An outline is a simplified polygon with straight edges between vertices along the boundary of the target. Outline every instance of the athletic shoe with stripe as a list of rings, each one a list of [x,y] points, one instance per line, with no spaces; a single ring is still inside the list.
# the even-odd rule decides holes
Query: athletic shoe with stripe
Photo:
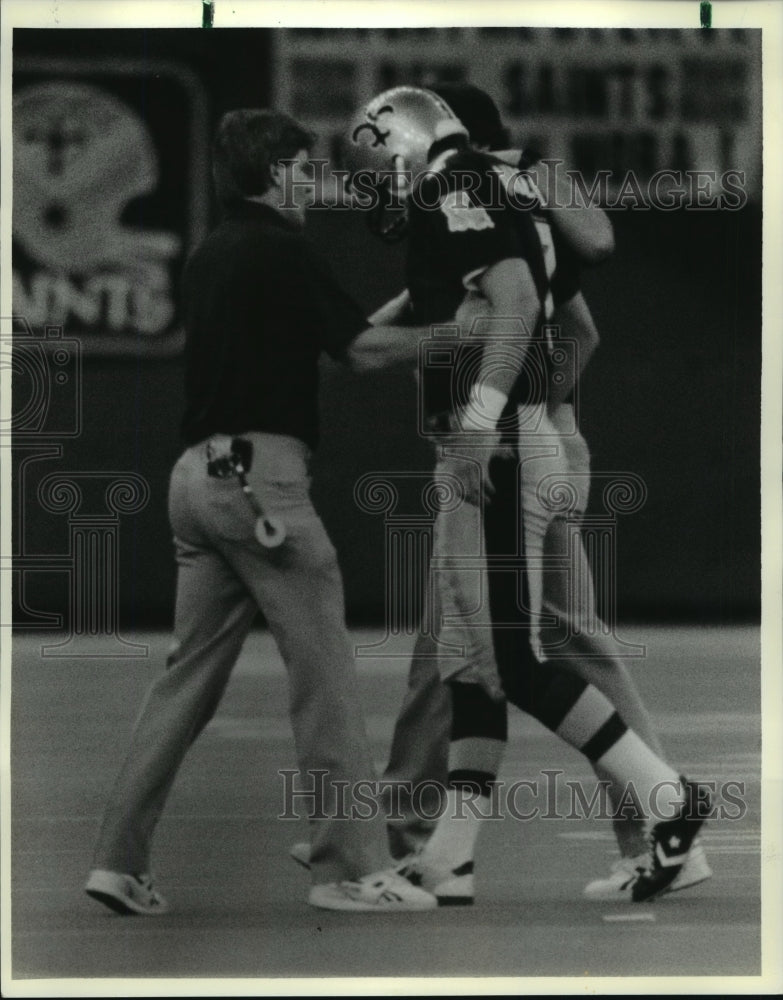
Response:
[[[376,912],[405,912],[430,910],[437,907],[437,901],[432,894],[414,885],[394,871],[384,871],[368,875],[356,881],[346,881],[314,885],[310,890],[309,905],[323,909],[343,911]]]
[[[414,886],[423,888],[435,896],[439,906],[470,905],[474,902],[473,862],[469,861],[451,870],[447,868],[435,868],[424,863],[421,858],[421,854],[417,852],[406,857],[395,866],[394,871]],[[310,870],[310,843],[300,842],[293,845],[289,851],[289,856],[305,869]]]
[[[584,889],[585,897],[596,900],[621,901],[625,899],[630,900],[632,887],[639,875],[645,871],[650,854],[643,854],[635,857],[623,857],[614,862],[607,877],[590,882]],[[685,861],[674,880],[663,892],[667,894],[697,885],[711,877],[713,873],[708,863],[704,849],[697,837],[689,851]]]
[[[402,860],[395,870],[414,885],[423,887],[434,895],[439,906],[457,906],[472,905],[474,901],[474,864],[471,859],[453,868],[436,866],[426,861],[420,852]]]
[[[631,897],[634,902],[651,901],[669,889],[682,869],[698,832],[711,811],[711,797],[707,789],[691,782],[683,781],[685,799],[673,819],[660,821],[654,825],[650,834],[650,849],[645,866],[631,886]]]
[[[289,856],[298,864],[307,870],[310,870],[310,846],[309,842],[297,842],[289,849]]]
[[[90,872],[85,888],[87,894],[122,915],[159,915],[167,912],[168,904],[164,897],[153,887],[149,874],[129,874],[100,869],[95,869]]]

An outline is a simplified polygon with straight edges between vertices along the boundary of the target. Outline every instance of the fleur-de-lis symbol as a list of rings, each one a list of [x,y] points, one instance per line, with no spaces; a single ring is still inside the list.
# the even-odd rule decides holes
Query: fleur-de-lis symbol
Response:
[[[373,133],[374,139],[372,145],[372,149],[380,145],[386,145],[386,140],[390,134],[390,131],[381,132],[376,123],[380,115],[385,112],[392,113],[394,109],[389,105],[385,105],[375,113],[367,112],[366,115],[369,121],[361,124],[355,128],[351,138],[355,143],[362,130],[367,129]]]

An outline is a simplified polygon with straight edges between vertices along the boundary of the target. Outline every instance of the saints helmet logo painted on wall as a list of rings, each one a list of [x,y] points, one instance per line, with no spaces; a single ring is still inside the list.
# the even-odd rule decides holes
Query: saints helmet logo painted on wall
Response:
[[[93,84],[69,81],[52,81],[25,87],[14,98],[14,192],[13,233],[16,246],[30,262],[24,275],[14,266],[14,309],[35,323],[75,323],[113,333],[156,335],[166,330],[174,314],[170,272],[171,261],[181,252],[181,240],[176,234],[130,226],[122,217],[133,200],[155,192],[159,179],[157,153],[147,125],[133,109],[111,93]]]

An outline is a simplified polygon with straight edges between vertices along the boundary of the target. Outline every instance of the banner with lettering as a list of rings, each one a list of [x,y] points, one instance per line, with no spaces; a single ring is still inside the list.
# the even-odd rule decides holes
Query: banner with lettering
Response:
[[[639,204],[653,203],[665,191],[669,202],[679,176],[690,204],[696,186],[698,195],[731,189],[724,202],[730,207],[761,198],[761,34],[760,30],[592,29],[463,27],[422,29],[287,29],[276,32],[276,103],[318,131],[322,138],[320,154],[338,160],[345,127],[354,109],[374,94],[397,84],[425,85],[462,79],[485,89],[495,100],[516,144],[562,160],[565,168],[579,170],[587,180],[602,172],[605,181],[595,190],[603,204],[627,206],[629,190]],[[668,172],[662,188],[655,183],[660,172]]]

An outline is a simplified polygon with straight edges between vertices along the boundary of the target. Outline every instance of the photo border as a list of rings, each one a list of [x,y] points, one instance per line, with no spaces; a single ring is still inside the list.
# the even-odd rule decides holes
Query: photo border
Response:
[[[2,901],[2,991],[5,996],[96,996],[339,995],[531,993],[551,994],[690,993],[775,993],[783,988],[781,953],[783,766],[781,658],[781,423],[781,329],[783,325],[783,285],[781,281],[781,160],[783,156],[781,125],[783,6],[755,0],[743,3],[714,3],[712,29],[728,27],[762,28],[763,90],[763,355],[761,432],[762,452],[762,840],[762,974],[758,977],[645,977],[611,978],[529,977],[468,979],[403,978],[353,979],[113,979],[13,980],[11,970],[9,764],[11,630],[0,628],[2,763],[0,894]],[[551,1],[471,3],[466,0],[418,0],[358,2],[351,0],[289,0],[272,4],[263,0],[214,0],[214,29],[311,26],[426,27],[472,24],[513,27],[523,19],[526,26],[599,27],[699,27],[699,0],[555,3]],[[4,139],[9,136],[11,119],[12,35],[13,27],[78,28],[201,27],[203,10],[199,0],[135,0],[131,3],[102,0],[4,0],[0,8],[0,116]],[[0,316],[11,316],[11,142],[2,142],[0,225]],[[8,373],[4,371],[0,392],[0,418],[9,419],[11,411]],[[11,509],[5,502],[0,509],[0,537],[5,548],[10,540]],[[5,574],[0,601],[0,620],[10,620],[9,574]],[[10,496],[10,463],[2,462],[0,486],[4,498]]]

